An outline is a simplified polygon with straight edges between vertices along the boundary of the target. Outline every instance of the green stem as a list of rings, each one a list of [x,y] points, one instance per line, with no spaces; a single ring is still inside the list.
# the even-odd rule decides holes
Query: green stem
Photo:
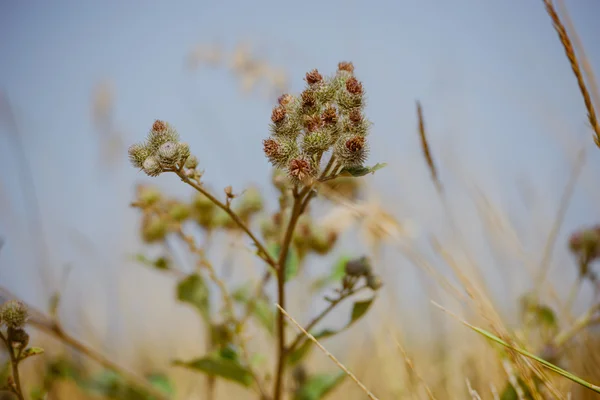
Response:
[[[339,304],[344,300],[349,297],[358,292],[368,287],[366,285],[355,289],[353,289],[345,293],[336,299],[330,302],[329,306],[326,308],[309,323],[304,329],[308,332],[318,323],[325,317]],[[286,352],[289,354],[293,352],[301,343],[307,337],[301,331],[296,337],[292,344],[288,346]]]
[[[205,196],[218,207],[225,211],[240,228],[244,231],[257,247],[262,257],[268,264],[274,268],[277,268],[277,263],[267,250],[260,240],[253,234],[249,228],[233,210],[227,205],[220,201],[206,190],[200,185],[192,181],[179,170],[173,170],[181,179],[184,182],[192,187]]]
[[[14,349],[12,347],[9,340],[0,332],[0,338],[4,343],[6,347],[9,354],[11,363],[13,380],[14,380],[15,386],[14,388],[11,388],[19,400],[24,400],[23,396],[22,391],[18,367],[20,356],[20,350],[19,355],[15,355]]]
[[[280,250],[277,273],[277,282],[278,304],[285,309],[285,261],[287,258],[294,230],[299,217],[305,208],[310,198],[308,195],[312,187],[307,185],[300,193],[294,187],[294,200],[291,215]],[[282,396],[282,390],[283,376],[285,368],[285,361],[287,353],[285,343],[285,315],[279,310],[277,321],[277,364],[275,376],[274,395],[274,400],[281,400]]]

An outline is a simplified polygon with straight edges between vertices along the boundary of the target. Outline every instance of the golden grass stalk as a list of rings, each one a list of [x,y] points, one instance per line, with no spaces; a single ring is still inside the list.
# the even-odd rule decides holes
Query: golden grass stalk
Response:
[[[305,335],[320,348],[321,351],[326,355],[341,369],[362,389],[369,399],[374,400],[378,400],[378,398],[350,371],[328,351],[323,347],[315,337],[308,332],[292,317],[278,304],[275,304],[282,314],[286,317]]]
[[[590,94],[586,85],[580,65],[574,50],[573,46],[566,29],[554,7],[552,0],[543,0],[546,10],[552,21],[555,29],[558,35],[577,81],[581,93],[588,113],[588,119],[594,131],[595,135],[594,139],[597,146],[600,147],[600,125],[598,122],[594,106]]]
[[[395,336],[394,339],[399,349],[403,355],[405,361],[410,370],[412,370],[419,381],[425,389],[430,400],[435,400],[435,397],[426,382],[423,378],[418,372],[415,368],[412,361],[398,339]]]
[[[442,187],[440,182],[435,164],[432,157],[427,137],[424,122],[424,120],[421,103],[418,100],[416,103],[417,108],[418,124],[418,128],[421,142],[421,146],[423,154],[431,174],[433,180],[437,190],[441,191]]]

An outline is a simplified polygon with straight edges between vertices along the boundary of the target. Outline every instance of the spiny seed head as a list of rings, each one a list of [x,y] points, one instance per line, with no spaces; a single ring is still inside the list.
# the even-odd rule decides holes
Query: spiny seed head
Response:
[[[128,151],[129,159],[132,165],[136,168],[142,168],[143,163],[150,154],[151,153],[147,146],[143,144],[137,143],[139,144],[134,144],[129,147]]]
[[[334,153],[343,166],[352,167],[362,166],[367,156],[367,143],[364,136],[354,135],[347,135],[340,138],[336,143]]]
[[[169,216],[173,221],[178,222],[183,222],[188,219],[191,213],[190,206],[184,203],[178,201],[174,201],[169,204]]]
[[[142,221],[142,227],[141,231],[142,235],[142,239],[147,243],[152,243],[162,241],[165,237],[168,231],[168,225],[166,220],[159,216],[154,214],[147,214]]]
[[[311,116],[306,116],[304,120],[305,126],[307,132],[313,132],[320,128],[322,124],[322,120],[320,116],[318,115],[313,115]]]
[[[158,157],[152,156],[150,156],[144,161],[142,167],[145,173],[149,176],[154,177],[158,176],[162,172],[162,168],[160,163],[157,158]]]
[[[289,104],[293,103],[295,97],[289,94],[282,94],[278,99],[278,103],[282,106],[284,107],[289,105]]]
[[[29,335],[25,330],[21,328],[17,328],[9,327],[7,331],[7,335],[9,340],[14,348],[25,348],[29,342]]]
[[[297,182],[302,182],[306,179],[312,175],[313,171],[310,161],[306,158],[302,157],[292,159],[289,163],[288,168],[289,174],[292,179]]]
[[[346,264],[345,269],[346,274],[350,276],[360,277],[361,276],[366,276],[371,274],[371,266],[369,260],[365,255],[361,257],[356,259],[349,260]]]
[[[301,97],[302,101],[302,105],[307,108],[313,107],[316,103],[316,98],[313,91],[308,90],[306,90],[302,92]]]
[[[145,185],[140,185],[136,188],[137,194],[137,198],[140,203],[142,203],[142,206],[151,206],[157,203],[162,198],[161,193],[156,187]]]
[[[196,156],[191,155],[186,159],[185,166],[187,168],[193,169],[197,168],[198,164],[198,160]]]
[[[156,132],[161,132],[166,131],[168,127],[166,123],[164,121],[160,120],[155,120],[154,124],[153,122],[152,130]]]
[[[276,124],[277,125],[281,124],[284,120],[286,115],[286,109],[282,106],[278,106],[280,107],[276,107],[273,109],[271,118],[272,122]]]
[[[263,140],[263,150],[268,159],[276,158],[278,156],[280,148],[278,141],[272,138],[267,139]]]
[[[323,79],[322,75],[319,73],[317,69],[314,69],[307,73],[305,78],[308,84],[312,86],[313,85],[318,83],[322,81]]]
[[[353,73],[354,71],[354,66],[352,62],[347,62],[343,61],[338,63],[338,71],[346,71],[350,73]]]
[[[363,117],[361,111],[358,109],[352,109],[349,114],[348,117],[351,122],[356,125],[363,121]]]
[[[161,121],[159,124],[155,123],[153,127],[148,136],[147,145],[153,155],[158,150],[162,144],[169,142],[179,143],[179,136],[176,130],[172,128],[169,124]],[[153,129],[156,124],[161,129]]]
[[[248,216],[256,213],[262,210],[264,203],[262,198],[261,193],[256,187],[251,187],[246,189],[241,197],[238,212],[242,216]]]
[[[159,149],[157,154],[159,162],[163,167],[170,168],[175,166],[180,157],[178,144],[173,142],[167,142],[162,144]]]
[[[353,109],[362,107],[364,104],[363,93],[357,94],[352,93],[347,90],[342,90],[337,93],[337,103],[340,109],[345,113],[347,113]]]
[[[302,148],[303,152],[309,155],[318,154],[327,151],[330,146],[331,140],[329,136],[326,131],[322,130],[316,130],[318,131],[310,132],[303,136],[302,144]]]
[[[191,154],[190,148],[188,143],[182,142],[180,142],[176,145],[178,145],[178,151],[180,159],[181,160],[187,160],[188,156],[189,158]]]
[[[350,93],[356,95],[362,95],[363,93],[363,88],[361,83],[353,76],[346,81],[346,90]]]
[[[326,125],[332,125],[337,123],[338,119],[337,113],[335,107],[334,107],[330,105],[325,108],[321,117],[323,121]]]
[[[363,150],[365,145],[365,138],[362,136],[355,136],[346,141],[345,145],[346,147],[349,151],[354,153],[359,152]]]
[[[289,160],[297,154],[298,148],[295,140],[288,140],[281,138],[270,138],[263,141],[263,151],[272,165],[282,168],[287,166]]]
[[[0,319],[8,328],[17,329],[22,328],[25,324],[29,318],[29,314],[28,307],[22,302],[18,300],[10,300],[3,304],[0,310]]]

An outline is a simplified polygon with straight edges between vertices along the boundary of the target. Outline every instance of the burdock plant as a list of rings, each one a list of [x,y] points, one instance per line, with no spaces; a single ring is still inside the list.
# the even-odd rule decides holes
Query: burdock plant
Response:
[[[12,374],[5,383],[0,386],[0,390],[10,391],[21,400],[25,399],[21,383],[19,372],[19,366],[22,361],[29,357],[43,353],[42,348],[32,347],[28,347],[29,341],[29,335],[24,329],[29,317],[29,312],[27,306],[19,300],[11,300],[4,303],[0,309],[0,339],[4,344],[9,355],[12,370]]]
[[[129,156],[132,164],[151,177],[170,171],[198,192],[190,205],[166,199],[154,190],[143,187],[133,205],[143,210],[142,235],[148,243],[164,241],[167,234],[177,234],[199,259],[199,263],[220,291],[224,307],[221,319],[217,321],[210,312],[208,290],[200,273],[192,274],[181,281],[178,287],[178,298],[196,306],[211,329],[210,345],[215,352],[198,359],[177,364],[255,388],[263,399],[279,400],[283,397],[286,366],[296,365],[302,361],[312,343],[301,334],[288,341],[283,313],[276,310],[272,302],[266,302],[265,284],[274,276],[277,284],[276,303],[286,309],[286,284],[297,274],[298,264],[308,253],[327,254],[337,241],[337,232],[316,225],[307,209],[311,199],[317,196],[325,181],[330,188],[331,181],[363,176],[378,169],[381,165],[369,168],[364,165],[369,152],[368,138],[371,124],[364,114],[365,96],[363,85],[355,76],[353,63],[341,62],[334,76],[325,77],[315,69],[305,75],[306,86],[299,95],[283,94],[271,113],[270,136],[262,141],[263,152],[274,168],[273,183],[280,193],[279,210],[262,221],[262,239],[250,228],[254,215],[262,210],[263,202],[259,192],[250,190],[238,193],[230,187],[225,188],[223,200],[207,189],[202,180],[203,172],[198,169],[198,159],[192,155],[187,144],[180,142],[178,132],[169,124],[159,120],[155,121],[145,142],[129,147]],[[207,231],[218,229],[234,229],[244,231],[256,248],[256,253],[268,266],[255,295],[230,294],[226,285],[218,276],[202,250],[196,246],[193,237],[184,233],[182,226],[187,220]],[[246,349],[243,328],[246,320],[259,306],[276,314],[276,328],[272,332],[276,342],[276,363],[272,391],[264,388],[264,376],[255,371]],[[339,284],[334,297],[325,297],[331,304],[305,327],[308,332],[343,300],[362,290],[377,291],[382,285],[380,278],[375,274],[367,257],[352,260],[344,259],[325,282]],[[368,300],[355,303],[348,327],[365,314],[375,296]],[[315,377],[306,376],[294,390],[299,395],[315,382]],[[241,299],[246,307],[244,315],[236,316],[234,302]],[[337,333],[330,329],[321,334],[315,333],[316,339],[323,339]],[[169,269],[161,262],[161,269]]]

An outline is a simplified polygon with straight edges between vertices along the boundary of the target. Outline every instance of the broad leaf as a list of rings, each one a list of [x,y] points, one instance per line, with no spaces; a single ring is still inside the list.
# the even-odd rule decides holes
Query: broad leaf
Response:
[[[345,269],[346,263],[353,258],[349,256],[341,256],[338,260],[334,265],[331,270],[329,274],[322,277],[316,280],[311,286],[311,290],[314,292],[318,291],[330,284],[341,281],[345,274]]]
[[[347,376],[345,372],[341,371],[335,374],[318,374],[311,376],[295,395],[295,400],[319,400],[324,398],[328,394],[332,392]]]
[[[243,386],[248,387],[252,385],[252,376],[249,370],[235,361],[214,356],[209,356],[197,359],[188,362],[176,361],[173,364],[184,367],[213,376],[216,376],[239,384]]]
[[[23,359],[26,358],[33,356],[43,354],[45,350],[39,347],[31,347],[24,350],[22,356]]]
[[[190,275],[179,283],[177,287],[177,299],[183,302],[186,302],[194,306],[200,313],[205,320],[208,321],[210,316],[209,311],[210,304],[209,297],[209,291],[202,277],[198,274],[195,273]]]
[[[252,314],[267,331],[267,332],[274,335],[275,323],[275,317],[276,315],[274,306],[273,306],[262,298],[255,300]],[[232,298],[237,302],[246,305],[250,298],[251,292],[252,290],[249,285],[244,285],[232,292]]]
[[[172,383],[166,375],[160,374],[152,374],[147,377],[151,385],[161,392],[165,394],[166,396],[171,397],[174,395],[175,391],[174,387]]]
[[[358,167],[344,168],[340,173],[340,175],[359,177],[364,176],[370,173],[373,173],[380,169],[384,168],[388,164],[384,163],[378,163],[371,167]]]
[[[254,313],[257,318],[261,324],[270,334],[274,334],[275,328],[275,316],[276,314],[273,306],[269,303],[263,299],[259,299],[255,302],[254,309]]]

